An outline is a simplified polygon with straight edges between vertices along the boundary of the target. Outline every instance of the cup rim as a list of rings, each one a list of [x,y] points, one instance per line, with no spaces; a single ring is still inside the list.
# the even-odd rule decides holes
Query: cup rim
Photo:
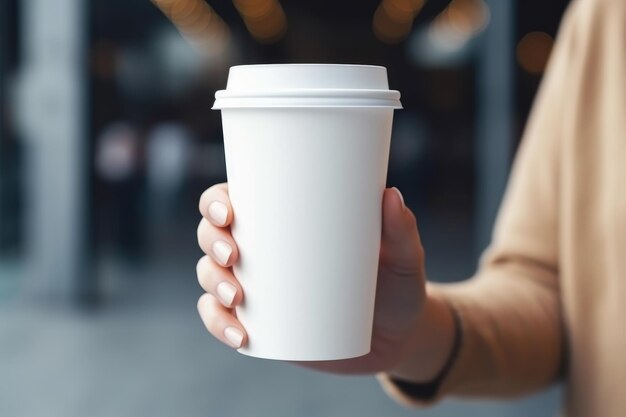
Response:
[[[340,64],[328,63],[274,63],[270,64],[245,64],[235,65],[229,68],[256,67],[283,67],[298,66],[321,67],[352,67],[367,68],[384,69],[386,72],[386,67],[381,65],[363,64],[339,63]]]
[[[299,97],[304,98],[308,97],[347,98],[374,98],[397,99],[401,98],[399,90],[379,89],[356,89],[334,88],[286,88],[284,89],[266,89],[240,90],[226,89],[217,91],[215,94],[216,99],[236,97],[241,98],[248,97],[253,98],[272,97]]]

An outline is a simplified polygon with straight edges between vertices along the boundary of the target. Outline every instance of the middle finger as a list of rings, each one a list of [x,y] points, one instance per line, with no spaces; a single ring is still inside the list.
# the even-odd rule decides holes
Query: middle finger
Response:
[[[238,251],[237,246],[227,229],[217,228],[204,218],[202,218],[198,227],[197,234],[199,245],[203,252],[211,257],[215,262],[224,267],[229,267],[233,265],[238,258]]]

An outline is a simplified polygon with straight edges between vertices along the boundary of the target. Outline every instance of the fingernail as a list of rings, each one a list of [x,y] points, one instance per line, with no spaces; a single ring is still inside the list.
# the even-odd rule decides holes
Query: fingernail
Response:
[[[217,225],[221,226],[225,224],[227,220],[228,210],[226,205],[219,201],[213,201],[208,208],[208,212],[209,216],[213,221]]]
[[[398,196],[401,201],[402,205],[402,209],[403,211],[406,210],[406,207],[403,196],[399,189],[395,187],[392,187],[392,189],[396,192]]]
[[[222,265],[226,265],[232,253],[232,249],[230,245],[224,241],[218,240],[213,243],[212,248],[213,253],[216,258]]]
[[[241,347],[243,339],[243,334],[240,330],[233,326],[225,327],[224,334],[225,337],[231,345],[232,347],[237,348]]]
[[[235,297],[237,291],[236,287],[228,282],[224,281],[219,284],[216,289],[218,296],[225,306],[230,307]]]

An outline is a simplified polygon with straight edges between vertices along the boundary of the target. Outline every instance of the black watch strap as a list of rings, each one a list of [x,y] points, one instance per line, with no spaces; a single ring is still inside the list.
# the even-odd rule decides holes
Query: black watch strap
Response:
[[[459,312],[451,305],[449,305],[453,317],[454,325],[454,338],[452,347],[449,355],[444,365],[436,377],[432,380],[426,383],[416,383],[396,378],[392,376],[391,379],[398,388],[406,394],[414,398],[426,400],[433,398],[437,393],[442,383],[449,374],[451,369],[455,363],[461,348],[463,340],[463,329]]]

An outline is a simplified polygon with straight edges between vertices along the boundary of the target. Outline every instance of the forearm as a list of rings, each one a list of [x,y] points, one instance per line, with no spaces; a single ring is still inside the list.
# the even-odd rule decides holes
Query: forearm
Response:
[[[491,273],[508,275],[482,277],[458,284],[434,284],[429,287],[429,294],[421,322],[416,328],[416,344],[412,355],[387,372],[386,377],[422,384],[432,381],[436,378],[449,357],[454,341],[454,323],[450,305],[460,314],[463,330],[462,344],[451,369],[437,388],[436,398],[442,395],[493,396],[515,396],[536,390],[548,385],[555,380],[561,367],[563,356],[563,333],[557,289],[532,279],[518,275],[520,271],[496,271]],[[427,401],[435,398],[416,398]]]
[[[565,349],[565,340],[557,279],[546,278],[553,273],[539,268],[522,269],[503,267],[486,271],[478,278],[462,283],[443,286],[442,292],[461,314],[464,330],[464,340],[456,365],[442,388],[451,394],[475,396],[515,396],[525,394],[546,387],[556,380],[562,368]]]

